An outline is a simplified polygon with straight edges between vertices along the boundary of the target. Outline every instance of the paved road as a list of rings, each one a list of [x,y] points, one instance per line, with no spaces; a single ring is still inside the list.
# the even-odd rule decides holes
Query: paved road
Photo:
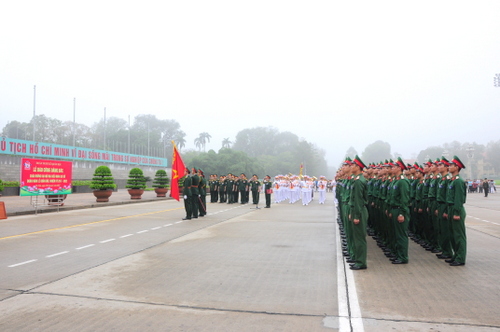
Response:
[[[183,213],[182,202],[152,199],[146,202],[32,215],[12,216],[0,223],[0,331],[9,331],[285,331],[500,331],[500,320],[497,309],[500,296],[498,247],[500,243],[500,194],[486,198],[476,194],[468,197],[468,227],[469,253],[465,267],[452,268],[412,242],[410,246],[410,265],[394,266],[383,255],[373,240],[369,239],[368,269],[363,271],[347,271],[341,255],[332,194],[327,205],[276,204],[270,209],[254,209],[252,205],[209,204],[209,216],[182,222]],[[125,202],[128,197],[115,194],[115,203]],[[66,208],[73,208],[69,200]]]

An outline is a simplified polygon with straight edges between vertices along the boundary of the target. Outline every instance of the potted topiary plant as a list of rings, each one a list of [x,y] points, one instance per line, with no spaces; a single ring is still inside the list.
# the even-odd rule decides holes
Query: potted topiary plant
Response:
[[[106,166],[98,166],[95,171],[91,183],[89,187],[94,190],[93,193],[96,198],[96,202],[108,202],[113,190],[117,187],[112,176],[111,170]]]
[[[154,187],[157,195],[157,197],[166,197],[166,193],[168,192],[170,179],[169,178],[165,170],[157,170],[155,174],[155,179],[154,179],[152,187]]]
[[[146,187],[146,180],[143,174],[143,171],[139,168],[132,168],[129,173],[129,178],[127,181],[126,188],[129,188],[128,191],[131,197],[131,199],[141,199],[141,197]]]

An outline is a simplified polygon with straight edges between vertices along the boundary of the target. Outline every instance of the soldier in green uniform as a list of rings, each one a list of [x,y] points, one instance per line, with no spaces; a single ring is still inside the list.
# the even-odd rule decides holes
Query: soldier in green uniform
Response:
[[[259,201],[260,192],[261,184],[256,174],[255,173],[252,177],[251,181],[249,182],[252,194],[252,198],[253,204],[258,205]]]
[[[219,180],[217,174],[212,174],[210,177],[209,186],[211,199],[210,202],[213,203],[217,203],[219,198]]]
[[[240,193],[241,199],[241,204],[245,204],[248,203],[248,181],[245,174],[241,172],[238,184],[238,189]]]
[[[407,167],[400,157],[399,157],[394,166],[393,169],[394,180],[392,184],[392,188],[391,211],[390,215],[394,229],[395,243],[395,259],[391,262],[394,264],[408,264],[408,230],[410,214],[409,207],[409,203],[410,185],[409,181],[402,173]]]
[[[192,218],[198,218],[198,214],[200,207],[200,197],[199,188],[200,179],[197,173],[197,169],[193,167],[191,170],[192,178],[191,188],[192,198],[192,207],[193,205],[192,212],[193,210]]]
[[[187,167],[185,171],[186,175],[184,179],[183,189],[183,193],[184,203],[186,213],[186,217],[182,219],[185,220],[191,220],[193,211],[193,208],[192,199],[193,201],[191,189],[192,179],[190,173],[190,171]]]
[[[414,224],[415,229],[413,238],[416,243],[422,240],[423,234],[423,226],[422,222],[423,210],[422,203],[423,199],[424,177],[424,172],[423,168],[419,165],[415,163],[416,171],[415,175],[418,182],[415,189],[415,203],[413,207],[415,212],[414,216],[416,217]]]
[[[226,189],[227,185],[227,178],[223,175],[222,175],[219,180],[219,195],[220,199],[219,202],[222,203],[226,203],[227,197]]]
[[[446,199],[448,206],[448,210],[446,216],[449,220],[451,232],[453,255],[451,259],[444,260],[452,266],[460,266],[465,265],[467,249],[467,244],[465,224],[466,212],[464,206],[466,201],[467,189],[467,184],[459,174],[461,169],[465,169],[464,165],[458,157],[455,155],[450,163],[449,170],[452,176],[449,183]]]
[[[444,218],[444,216],[447,212],[448,206],[446,202],[447,189],[451,176],[449,173],[449,161],[443,156],[438,166],[438,170],[441,176],[437,186],[437,194],[436,196],[437,206],[434,212],[438,220],[439,231],[438,236],[439,243],[442,253],[435,255],[441,259],[450,259],[452,256],[452,251],[450,239],[450,226],[448,218]]]
[[[429,194],[430,183],[433,178],[433,174],[431,172],[432,160],[429,159],[428,162],[424,163],[424,178],[422,198],[421,204],[422,212],[421,218],[422,226],[422,237],[418,244],[427,249],[431,246],[431,241],[433,229],[432,230],[432,225],[428,211],[429,203],[428,192]]]
[[[343,188],[342,189],[342,194],[340,203],[342,207],[341,209],[342,215],[341,215],[345,240],[344,245],[345,250],[344,254],[347,258],[347,263],[356,263],[354,250],[353,242],[352,226],[348,219],[350,206],[349,205],[351,182],[352,176],[351,171],[352,162],[351,158],[347,157],[342,167],[343,179],[341,183]]]
[[[227,176],[226,187],[227,199],[227,203],[229,204],[233,204],[234,202],[234,196],[233,192],[234,186],[234,181],[233,176],[230,172]]]
[[[438,184],[441,179],[441,175],[438,171],[438,166],[440,159],[438,158],[430,167],[432,177],[429,183],[428,198],[428,216],[431,224],[432,232],[430,233],[429,246],[425,249],[433,253],[437,253],[441,252],[439,245],[439,229],[438,218],[435,212],[438,204],[436,199],[437,191]]]
[[[198,169],[198,175],[200,179],[199,188],[199,217],[203,217],[207,214],[206,207],[206,190],[207,184],[204,175],[203,171],[200,169]]]
[[[359,270],[368,268],[366,260],[367,254],[367,246],[366,239],[367,229],[368,211],[366,206],[368,202],[367,187],[367,182],[362,173],[363,170],[366,166],[365,165],[358,156],[356,156],[351,167],[352,179],[349,200],[349,206],[350,206],[348,219],[351,229],[354,261],[350,267],[351,270]]]
[[[266,204],[265,208],[270,208],[271,206],[271,197],[273,184],[269,175],[266,175],[263,182],[265,195]]]

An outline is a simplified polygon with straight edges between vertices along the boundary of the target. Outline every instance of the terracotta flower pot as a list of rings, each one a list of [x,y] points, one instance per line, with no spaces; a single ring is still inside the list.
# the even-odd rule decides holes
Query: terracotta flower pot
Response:
[[[93,191],[93,193],[96,198],[96,202],[109,202],[109,198],[112,194],[113,190],[111,189],[107,189],[109,190],[97,190]]]
[[[155,192],[157,195],[157,197],[166,197],[166,193],[168,192],[168,188],[155,188]]]
[[[128,191],[131,197],[131,199],[141,199],[141,197],[144,191],[144,189],[128,189]]]
[[[59,206],[63,206],[64,204],[64,200],[66,199],[67,195],[65,194],[63,195],[45,195],[49,205]]]

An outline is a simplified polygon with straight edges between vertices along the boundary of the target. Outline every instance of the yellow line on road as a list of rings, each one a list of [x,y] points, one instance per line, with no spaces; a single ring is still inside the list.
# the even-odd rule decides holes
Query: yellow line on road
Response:
[[[78,227],[95,224],[112,221],[120,220],[130,218],[143,216],[160,213],[172,211],[180,209],[182,209],[185,207],[181,207],[177,208],[171,209],[161,211],[151,212],[135,215],[126,216],[98,221],[82,224],[67,226],[63,227],[44,230],[21,234],[4,237],[0,238],[0,240],[30,235],[37,234],[54,231],[72,228]]]

